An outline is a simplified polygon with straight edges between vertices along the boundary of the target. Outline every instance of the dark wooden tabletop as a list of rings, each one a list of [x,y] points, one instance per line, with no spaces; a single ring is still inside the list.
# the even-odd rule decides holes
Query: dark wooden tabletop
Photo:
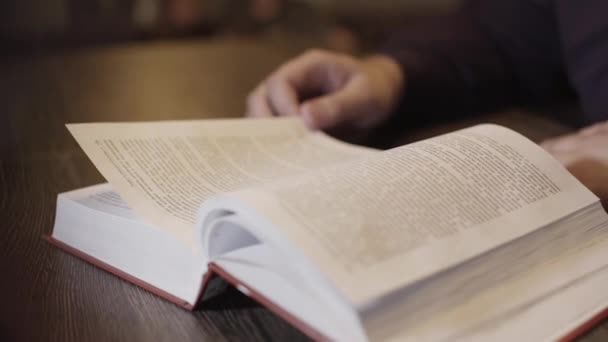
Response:
[[[244,98],[257,82],[280,63],[298,52],[296,48],[288,49],[264,44],[233,40],[212,42],[151,43],[50,53],[46,55],[3,57],[0,63],[0,223],[0,296],[0,340],[37,341],[112,341],[291,340],[307,340],[304,336],[286,323],[235,290],[231,290],[207,303],[202,310],[188,312],[90,265],[51,246],[41,238],[52,231],[57,193],[102,182],[102,178],[65,129],[64,124],[70,122],[151,120],[238,116],[244,112]],[[535,140],[564,131],[562,126],[537,119],[543,129],[529,131]],[[491,120],[513,126],[531,127],[530,121],[509,113],[506,121],[500,115]],[[582,339],[586,341],[608,341],[608,325],[604,324]]]
[[[54,53],[43,56],[24,56],[4,58],[0,66],[0,257],[0,340],[104,341],[307,340],[297,330],[236,291],[231,290],[206,304],[204,309],[191,313],[121,280],[51,246],[41,238],[53,230],[56,193],[102,182],[102,178],[65,129],[64,124],[70,122],[181,119],[228,116],[239,116],[243,113],[245,96],[269,71],[298,51],[244,41],[159,43]]]

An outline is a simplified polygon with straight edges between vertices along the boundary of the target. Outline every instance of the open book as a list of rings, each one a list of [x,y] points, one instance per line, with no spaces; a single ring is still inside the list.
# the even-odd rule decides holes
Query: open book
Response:
[[[172,301],[191,309],[220,287],[212,279],[223,279],[264,305],[313,338],[350,341],[491,340],[554,340],[574,335],[589,322],[597,321],[608,303],[608,218],[598,199],[541,148],[513,131],[496,125],[481,125],[383,152],[341,143],[319,132],[308,131],[297,119],[223,120],[71,124],[67,127],[108,182],[58,195],[56,222],[50,241],[64,249]]]

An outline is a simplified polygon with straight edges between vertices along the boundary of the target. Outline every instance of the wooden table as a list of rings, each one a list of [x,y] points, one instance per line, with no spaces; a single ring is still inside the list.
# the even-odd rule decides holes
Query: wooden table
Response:
[[[231,290],[207,304],[203,310],[190,313],[110,275],[49,245],[42,237],[52,231],[57,193],[101,182],[103,179],[66,131],[64,123],[71,122],[183,119],[224,116],[239,116],[244,112],[244,97],[256,83],[281,62],[297,53],[297,49],[283,49],[268,45],[241,41],[215,42],[159,43],[54,53],[44,56],[25,56],[4,58],[0,64],[0,220],[0,292],[3,297],[0,308],[0,340],[106,341],[111,340],[129,341],[274,340],[307,340],[304,336],[284,322],[236,291]],[[562,126],[540,122],[544,130],[530,131],[535,140],[565,130]],[[608,339],[608,325],[604,324],[583,340],[600,341]],[[517,128],[524,121],[515,114],[490,119]]]
[[[111,340],[132,341],[272,340],[307,340],[298,331],[236,291],[230,291],[208,304],[205,310],[190,313],[52,247],[41,238],[53,229],[56,193],[101,182],[102,178],[65,129],[64,124],[68,122],[182,119],[224,116],[239,116],[244,112],[244,97],[256,83],[281,62],[294,55],[297,51],[241,41],[164,43],[92,49],[33,57],[16,57],[2,60],[0,67],[0,219],[0,292],[3,298],[0,307],[0,340],[107,341]]]

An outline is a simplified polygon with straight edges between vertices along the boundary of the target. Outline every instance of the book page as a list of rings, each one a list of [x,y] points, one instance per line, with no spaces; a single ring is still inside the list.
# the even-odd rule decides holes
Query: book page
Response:
[[[257,190],[235,194],[271,218],[328,277],[356,303],[363,303],[489,250],[557,220],[599,200],[541,148],[513,131],[494,125],[481,125],[380,153],[346,164],[325,168],[317,172],[275,183]],[[267,196],[263,204],[259,192],[265,192]]]
[[[559,223],[561,234],[543,238],[541,233],[531,240],[538,240],[523,248],[510,248],[503,250],[512,261],[501,264],[490,263],[481,268],[482,275],[463,285],[452,287],[451,281],[441,276],[431,281],[435,287],[451,286],[454,290],[443,294],[431,290],[424,307],[414,307],[394,314],[392,318],[382,317],[385,310],[366,321],[372,340],[393,341],[514,341],[523,339],[533,341],[555,341],[562,335],[576,327],[575,322],[580,324],[579,316],[591,308],[597,308],[600,300],[607,298],[605,291],[590,292],[590,297],[582,293],[568,294],[578,284],[587,282],[586,278],[594,277],[599,272],[606,272],[608,256],[608,219],[599,205],[595,208],[585,210]],[[493,280],[488,282],[488,273]]]
[[[193,244],[192,234],[198,208],[205,199],[214,194],[238,189],[306,172],[324,165],[340,162],[371,153],[370,149],[356,147],[338,142],[318,132],[310,132],[298,119],[263,119],[257,120],[235,119],[218,120],[174,121],[160,122],[71,124],[67,127],[97,168],[113,187],[144,220],[171,231],[187,243]]]

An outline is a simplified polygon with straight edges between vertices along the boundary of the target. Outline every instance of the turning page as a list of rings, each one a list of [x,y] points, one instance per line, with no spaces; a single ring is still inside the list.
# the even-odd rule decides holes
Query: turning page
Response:
[[[309,131],[298,119],[261,119],[257,120],[229,119],[182,121],[114,123],[88,123],[67,125],[69,130],[100,172],[135,211],[145,220],[170,231],[191,247],[198,248],[192,235],[198,209],[204,200],[214,194],[243,188],[310,171],[324,165],[336,163],[369,154],[372,150],[341,143],[326,136],[322,133]]]
[[[234,194],[260,211],[281,230],[355,303],[373,305],[374,299],[515,239],[588,206],[597,203],[598,199],[537,145],[511,130],[496,125],[481,125],[365,157],[355,161],[324,168],[316,172],[280,181],[252,190]]]

